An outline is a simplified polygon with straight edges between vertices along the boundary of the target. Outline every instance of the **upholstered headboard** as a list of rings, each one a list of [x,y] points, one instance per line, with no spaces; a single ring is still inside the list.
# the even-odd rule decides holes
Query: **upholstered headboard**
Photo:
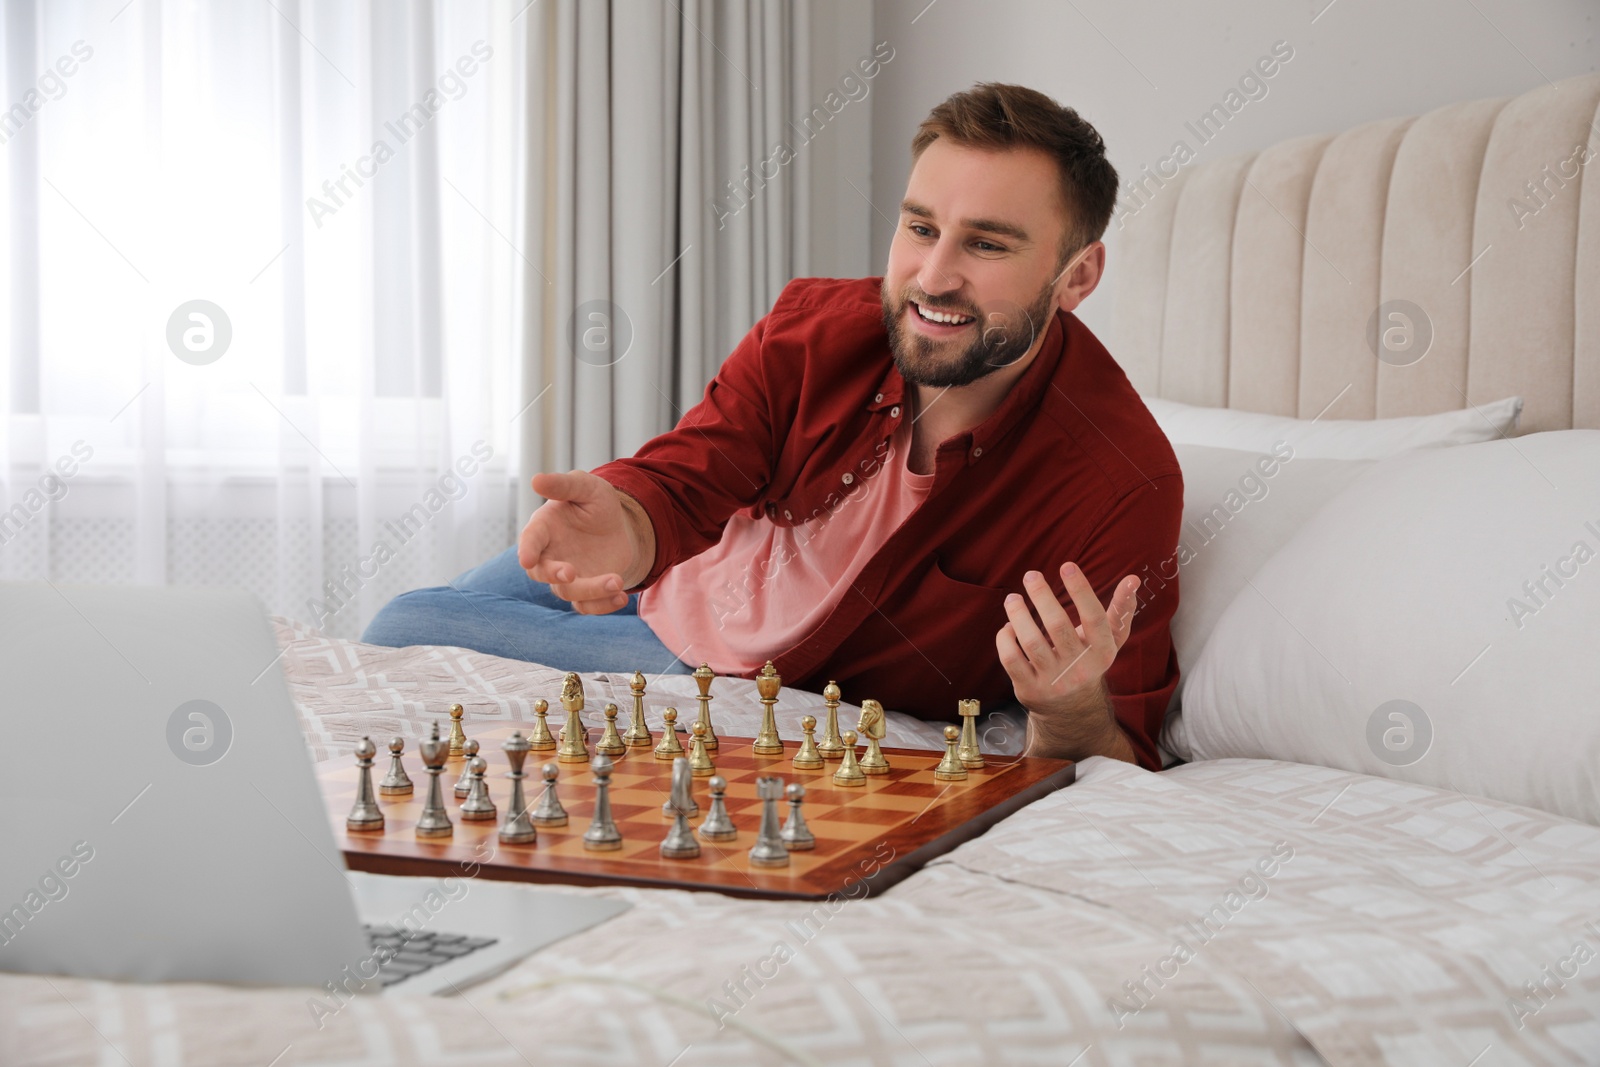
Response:
[[[1600,76],[1592,73],[1512,98],[1458,103],[1415,118],[1377,120],[1337,135],[1299,137],[1251,155],[1195,163],[1168,179],[1146,179],[1121,236],[1112,350],[1141,392],[1182,402],[1304,417],[1367,418],[1425,414],[1520,394],[1525,400],[1521,432],[1600,425]],[[1430,326],[1432,342],[1421,359],[1413,359]]]

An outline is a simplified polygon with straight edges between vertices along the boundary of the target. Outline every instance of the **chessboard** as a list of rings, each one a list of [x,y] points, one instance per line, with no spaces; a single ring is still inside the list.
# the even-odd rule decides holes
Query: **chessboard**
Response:
[[[835,760],[816,770],[797,770],[790,764],[800,745],[786,741],[783,755],[756,755],[750,739],[723,736],[713,755],[716,774],[726,780],[726,807],[739,833],[733,841],[701,841],[701,855],[690,859],[664,859],[658,851],[674,820],[662,812],[671,789],[672,763],[655,759],[647,746],[613,757],[609,804],[623,840],[620,851],[586,851],[581,840],[595,808],[594,774],[587,763],[559,764],[558,794],[570,818],[565,827],[540,826],[531,844],[504,844],[496,838],[500,820],[463,821],[453,787],[463,771],[463,757],[450,757],[441,776],[445,806],[454,825],[449,838],[420,838],[414,833],[429,781],[414,751],[403,757],[416,788],[409,796],[377,796],[386,823],[381,831],[351,831],[345,825],[358,791],[358,769],[349,757],[322,762],[317,771],[335,833],[349,868],[390,875],[480,877],[515,881],[709,890],[742,897],[809,900],[876,895],[1028,804],[1074,781],[1073,762],[1043,758],[990,756],[963,781],[939,781],[934,774],[941,752],[883,747],[891,769],[853,788],[834,785]],[[770,775],[805,786],[803,812],[816,843],[809,851],[792,851],[786,868],[755,867],[748,858],[762,815],[755,779]],[[512,789],[500,745],[523,725],[505,724],[472,731],[491,770],[484,780],[502,818]],[[544,788],[541,766],[556,759],[555,752],[533,751],[526,762],[526,806],[532,809]],[[707,777],[693,780],[699,826],[708,809]],[[390,762],[383,738],[375,738],[379,774]],[[591,726],[585,730],[592,754],[602,730]]]

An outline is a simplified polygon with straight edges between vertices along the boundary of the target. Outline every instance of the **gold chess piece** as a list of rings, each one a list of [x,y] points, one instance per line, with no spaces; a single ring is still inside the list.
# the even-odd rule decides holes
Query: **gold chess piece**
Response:
[[[935,768],[934,776],[937,781],[964,781],[969,775],[959,753],[958,744],[961,732],[955,725],[947,725],[944,730],[946,745],[946,752]]]
[[[580,715],[585,703],[584,694],[581,681],[576,673],[569,672],[565,675],[560,700],[567,714],[567,719],[557,751],[557,760],[562,763],[587,763],[590,759],[586,742],[586,730]]]
[[[980,769],[986,765],[979,748],[976,720],[980,712],[980,702],[976,699],[960,699],[958,705],[959,713],[962,718],[961,737],[959,748],[959,755],[963,766],[969,769]]]
[[[677,738],[675,725],[678,714],[677,709],[669,707],[664,710],[662,715],[664,724],[662,741],[654,748],[654,759],[669,762],[678,757],[684,755],[683,747]]]
[[[756,676],[757,688],[763,708],[762,723],[752,746],[756,755],[783,755],[784,746],[776,728],[774,708],[781,685],[781,679],[770,659]]]
[[[533,703],[536,720],[528,739],[530,751],[545,751],[554,750],[557,746],[557,741],[550,731],[547,718],[549,704],[545,699],[539,698]]]
[[[868,699],[863,701],[857,727],[866,741],[867,751],[859,760],[860,770],[869,775],[887,775],[890,771],[890,765],[880,748],[879,743],[886,733],[886,717],[880,702]]]
[[[839,731],[838,714],[841,692],[836,682],[830,680],[822,692],[827,709],[823,738],[817,745],[818,753],[826,760],[836,760],[842,758],[844,751],[844,745]]]
[[[636,670],[633,674],[629,684],[633,700],[633,707],[630,726],[622,734],[623,743],[629,747],[651,747],[654,741],[645,719],[644,699],[646,680],[642,673]]]
[[[697,699],[699,703],[699,713],[696,721],[706,726],[706,747],[713,752],[719,748],[719,742],[711,721],[710,708],[710,686],[716,676],[707,663],[703,662],[692,674],[696,682],[699,692]]]
[[[841,764],[833,774],[833,782],[837,785],[851,787],[864,785],[867,777],[860,765],[855,750],[857,736],[854,731],[845,731],[842,738],[843,751]]]
[[[616,727],[618,708],[614,703],[607,703],[604,707],[605,726],[601,737],[595,747],[595,752],[615,757],[622,755],[628,750]]]
[[[792,766],[797,770],[809,770],[822,768],[825,762],[818,750],[814,735],[816,724],[816,717],[806,714],[801,720],[803,739],[800,749],[792,761]]]
[[[466,740],[462,722],[464,711],[463,705],[457,703],[451,705],[448,712],[451,720],[450,732],[448,742],[448,751],[451,758],[462,757]]]
[[[697,721],[691,725],[692,738],[688,763],[693,777],[709,777],[715,773],[715,767],[705,743],[705,724]]]

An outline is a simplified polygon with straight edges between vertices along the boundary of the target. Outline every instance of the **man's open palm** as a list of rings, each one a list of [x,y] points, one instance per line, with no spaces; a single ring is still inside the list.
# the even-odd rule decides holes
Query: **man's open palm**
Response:
[[[548,583],[555,594],[572,602],[576,611],[585,614],[606,614],[628,603],[621,576],[632,566],[634,550],[618,492],[608,482],[586,471],[575,470],[565,474],[537,474],[531,481],[533,490],[547,499],[531,516],[519,537],[519,562],[532,579]]]

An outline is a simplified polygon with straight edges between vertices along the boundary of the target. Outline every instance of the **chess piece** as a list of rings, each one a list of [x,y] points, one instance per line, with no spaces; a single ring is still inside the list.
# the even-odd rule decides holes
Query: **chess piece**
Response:
[[[559,766],[553,762],[546,762],[541,771],[544,782],[544,791],[536,808],[530,816],[530,821],[540,826],[553,827],[568,825],[568,815],[557,795],[557,781],[559,774]]]
[[[385,818],[380,808],[373,790],[372,769],[377,747],[364,735],[354,749],[358,767],[358,781],[356,798],[346,821],[347,830],[355,831],[380,831],[384,828]]]
[[[604,707],[605,724],[602,736],[595,746],[595,752],[614,757],[622,755],[627,751],[627,747],[617,729],[616,724],[618,709],[614,703],[607,703]]]
[[[506,844],[531,844],[537,839],[537,831],[527,812],[524,785],[525,776],[523,765],[531,747],[520,731],[515,731],[502,747],[508,758],[511,769],[508,775],[512,782],[511,795],[505,815],[498,832],[499,841]]]
[[[460,703],[450,705],[448,713],[451,720],[451,725],[449,739],[449,758],[457,758],[463,755],[466,738],[462,724],[464,713],[464,708]]]
[[[474,739],[467,739],[463,745],[461,754],[464,758],[461,774],[454,786],[454,793],[457,798],[464,798],[469,795],[471,779],[470,764],[471,759],[479,754],[479,743]]]
[[[654,741],[645,719],[644,698],[646,681],[642,673],[636,670],[633,674],[629,684],[633,699],[633,707],[631,723],[622,736],[623,743],[629,747],[652,747]]]
[[[490,796],[485,779],[487,763],[483,757],[474,754],[467,761],[470,777],[468,794],[460,809],[461,818],[465,821],[493,821],[497,814],[497,809]]]
[[[943,729],[946,742],[946,752],[935,768],[934,776],[937,781],[964,781],[968,776],[967,770],[960,756],[958,743],[961,732],[955,725],[948,725]]]
[[[706,725],[706,746],[708,750],[715,751],[719,748],[719,742],[711,721],[710,706],[710,686],[716,676],[707,663],[703,662],[693,673],[699,692],[697,699],[699,703],[699,713],[696,721]]]
[[[700,838],[709,841],[723,841],[732,840],[737,837],[737,831],[727,811],[725,797],[727,781],[719,775],[714,775],[707,782],[711,797],[709,811],[698,831]]]
[[[602,754],[594,757],[590,764],[595,786],[595,806],[590,826],[583,834],[582,843],[584,849],[591,851],[613,851],[622,849],[622,837],[612,815],[610,796],[610,778],[614,765],[611,758]]]
[[[781,838],[777,809],[777,801],[783,790],[783,780],[777,777],[758,777],[756,782],[758,798],[763,802],[762,814],[756,842],[749,853],[749,860],[752,866],[763,867],[780,867],[789,865],[789,854]]]
[[[784,747],[775,723],[774,706],[781,687],[781,679],[770,659],[756,676],[757,689],[763,708],[762,722],[752,747],[753,752],[758,755],[782,755]]]
[[[789,805],[789,816],[780,832],[780,837],[788,850],[812,850],[815,846],[815,838],[806,823],[801,810],[805,792],[804,786],[799,783],[791,783],[785,791]]]
[[[961,699],[958,703],[958,708],[962,721],[959,757],[963,765],[969,769],[981,769],[986,764],[980,751],[976,723],[980,710],[980,702],[976,699]]]
[[[827,710],[823,738],[817,745],[818,751],[824,760],[833,760],[842,759],[844,752],[844,744],[839,731],[838,718],[838,707],[840,703],[841,691],[835,682],[830,680],[822,692]]]
[[[659,847],[662,858],[675,859],[684,859],[696,857],[700,854],[700,846],[689,825],[690,805],[694,803],[692,796],[692,784],[693,774],[689,760],[679,757],[673,761],[670,801],[673,808],[674,824]],[[704,732],[702,723],[696,722],[694,726],[698,744]]]
[[[693,738],[691,742],[688,764],[693,777],[706,777],[715,774],[715,767],[705,742],[706,727],[704,723],[697,721],[691,727]]]
[[[862,702],[857,729],[866,742],[867,750],[859,760],[860,769],[867,775],[887,775],[890,771],[890,765],[879,746],[879,742],[886,734],[886,717],[880,702],[869,699]]]
[[[562,763],[581,763],[590,762],[586,741],[586,730],[580,715],[585,703],[584,694],[581,681],[576,673],[569,672],[565,675],[560,700],[568,718],[562,732],[560,744],[557,751],[557,760]]]
[[[448,753],[448,742],[441,737],[439,723],[434,721],[430,736],[419,744],[419,752],[429,779],[426,800],[415,827],[415,835],[420,838],[447,837],[453,835],[453,825],[444,804],[440,780]]]
[[[805,715],[801,720],[803,739],[800,749],[792,761],[792,766],[797,770],[813,770],[824,767],[824,761],[820,753],[814,736],[816,721],[815,716]]]
[[[676,737],[676,729],[677,709],[669,707],[663,711],[663,738],[654,750],[654,759],[668,762],[684,754],[683,746]]]
[[[834,773],[832,779],[836,785],[849,787],[862,786],[866,781],[866,776],[859,764],[855,748],[857,737],[854,731],[845,731],[842,738],[843,754],[841,763]]]
[[[530,750],[535,751],[549,751],[557,748],[557,741],[550,731],[547,720],[548,708],[548,702],[541,697],[534,702],[535,723],[528,739]]]
[[[415,786],[405,770],[401,757],[405,746],[404,738],[395,736],[390,739],[388,746],[391,753],[391,760],[388,772],[378,785],[379,794],[388,796],[411,795]]]

